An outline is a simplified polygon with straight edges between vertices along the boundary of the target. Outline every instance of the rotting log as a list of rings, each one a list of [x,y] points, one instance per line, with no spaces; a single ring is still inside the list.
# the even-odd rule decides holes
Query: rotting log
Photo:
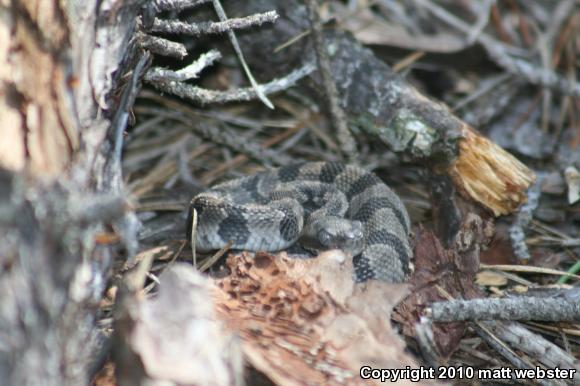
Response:
[[[511,213],[526,199],[526,190],[535,179],[534,173],[514,157],[454,115],[446,106],[424,96],[411,86],[385,63],[349,35],[329,28],[324,35],[326,49],[331,60],[331,69],[342,106],[348,115],[352,130],[365,133],[378,138],[396,152],[403,153],[416,161],[423,161],[434,173],[449,175],[458,191],[467,198],[481,205],[496,216]],[[274,9],[280,14],[280,19],[273,25],[265,26],[258,32],[245,33],[242,43],[253,68],[267,77],[271,77],[310,62],[315,63],[315,54],[308,34],[310,27],[306,10],[301,2],[256,0],[247,2],[234,2],[229,12],[232,16]],[[314,71],[309,77],[309,88],[317,92],[323,90],[319,73]],[[257,33],[260,33],[260,44],[251,44]]]
[[[132,69],[130,42],[141,1],[116,2],[94,1],[16,0],[0,4],[0,128],[0,285],[2,299],[0,306],[0,383],[10,385],[82,385],[88,383],[92,363],[98,354],[102,340],[96,332],[95,323],[98,307],[115,250],[109,241],[119,239],[130,250],[135,244],[135,224],[120,185],[120,165],[115,155],[115,133],[123,133],[127,115],[108,99],[121,77]],[[136,82],[130,82],[127,88],[134,93]]]

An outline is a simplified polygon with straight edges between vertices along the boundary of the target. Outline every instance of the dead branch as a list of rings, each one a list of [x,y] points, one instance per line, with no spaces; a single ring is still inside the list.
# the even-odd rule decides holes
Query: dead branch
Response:
[[[150,68],[145,75],[145,80],[152,83],[166,81],[184,81],[197,78],[200,72],[207,67],[211,66],[217,60],[221,59],[221,54],[216,50],[211,50],[206,53],[202,54],[196,61],[180,70],[175,71],[157,67]]]
[[[340,104],[347,113],[351,129],[362,131],[381,140],[393,149],[419,161],[427,160],[430,167],[451,177],[459,192],[498,215],[513,212],[526,198],[525,191],[535,177],[531,171],[511,155],[478,133],[451,113],[447,107],[423,96],[408,84],[370,51],[348,36],[336,31],[324,32],[324,46],[332,48],[330,57],[332,74],[340,99]],[[248,57],[261,59],[252,62],[252,66],[261,70],[269,76],[297,63],[312,63],[315,59],[315,53],[308,39],[292,40],[309,29],[307,13],[302,5],[294,1],[267,2],[269,7],[275,7],[285,21],[269,27],[273,33],[260,35],[260,45],[250,45],[248,40],[257,38],[250,33],[245,36],[252,52]],[[266,6],[266,2],[252,1],[248,3],[231,4],[237,12],[249,13],[262,11]],[[309,78],[314,85],[314,91],[322,90],[320,74],[312,74]],[[278,52],[276,48],[289,41],[294,42]]]
[[[232,18],[225,21],[217,22],[188,23],[172,20],[166,20],[155,18],[149,32],[180,34],[194,36],[198,36],[212,34],[218,34],[238,29],[244,29],[253,26],[257,26],[274,21],[278,18],[278,14],[273,11],[270,11],[241,18]]]
[[[153,86],[160,91],[167,92],[200,104],[219,103],[225,103],[235,101],[246,101],[256,99],[258,96],[254,88],[242,88],[230,91],[226,91],[210,90],[175,81],[155,79],[150,81]],[[290,88],[298,81],[314,71],[314,65],[307,64],[302,67],[293,71],[283,78],[275,79],[270,82],[259,86],[264,94],[272,94]]]
[[[178,12],[199,6],[200,5],[208,3],[213,0],[154,0],[154,7],[156,8],[156,12],[166,11],[170,10],[173,11]]]
[[[184,45],[180,43],[174,42],[167,39],[145,34],[141,32],[137,32],[135,36],[139,43],[142,49],[148,50],[152,53],[157,55],[173,57],[180,59],[184,59],[187,55],[187,51]]]
[[[525,232],[529,225],[533,217],[533,211],[537,208],[541,194],[540,189],[540,181],[536,181],[530,188],[528,191],[528,200],[520,209],[517,214],[513,224],[510,228],[509,233],[510,238],[514,252],[517,258],[523,261],[527,261],[531,258],[525,241]]]
[[[322,80],[322,84],[325,90],[331,118],[334,127],[337,133],[337,137],[345,156],[347,156],[350,162],[356,162],[356,144],[352,135],[347,126],[347,119],[345,111],[340,105],[337,89],[335,83],[332,78],[331,68],[329,55],[327,51],[322,34],[322,26],[319,13],[317,0],[308,0],[306,1],[311,28],[318,65]]]
[[[481,322],[481,326],[485,327],[491,333],[514,348],[524,352],[549,368],[559,367],[564,369],[575,370],[574,381],[579,383],[580,379],[580,361],[554,344],[537,334],[531,332],[521,324],[517,323],[495,322]]]
[[[138,1],[128,1],[115,10],[108,2],[88,1],[69,3],[43,1],[13,1],[2,6],[3,17],[0,22],[0,59],[1,63],[0,120],[3,132],[0,141],[0,266],[0,285],[5,297],[0,308],[0,378],[3,384],[24,385],[86,385],[102,348],[102,338],[96,328],[97,311],[115,252],[122,247],[131,253],[136,243],[135,221],[129,211],[130,207],[121,189],[120,150],[115,153],[117,134],[123,134],[127,121],[127,111],[138,88],[134,78],[141,76],[138,69],[126,88],[120,110],[108,98],[119,85],[119,80],[137,64],[131,44],[137,14],[141,5]],[[129,68],[119,68],[122,62]]]
[[[527,360],[521,357],[501,340],[492,333],[488,327],[488,326],[483,323],[475,323],[470,327],[491,347],[502,357],[506,359],[510,363],[516,367],[522,369],[533,369],[532,364]],[[539,383],[543,386],[552,386],[552,384],[544,380],[540,380]],[[516,381],[515,377],[512,373],[512,380]]]
[[[572,302],[567,299],[527,297],[517,297],[519,298],[493,299],[495,298],[464,300],[455,300],[447,302],[437,302],[430,305],[430,314],[434,321],[438,322],[490,320],[518,320],[523,321],[530,320],[556,322],[561,321],[580,321],[580,303]]]

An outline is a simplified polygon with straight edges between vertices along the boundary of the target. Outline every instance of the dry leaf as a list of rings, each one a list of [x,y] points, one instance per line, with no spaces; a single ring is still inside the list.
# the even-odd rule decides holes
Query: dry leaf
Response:
[[[493,287],[505,286],[507,283],[507,279],[505,276],[495,272],[489,271],[483,271],[478,273],[476,279],[476,283],[481,286],[495,286]]]
[[[433,302],[447,299],[443,297],[439,289],[443,289],[454,298],[461,298],[470,299],[480,296],[473,283],[479,264],[478,259],[472,259],[469,253],[459,254],[454,250],[445,250],[432,232],[420,227],[414,241],[415,271],[410,282],[413,289],[411,295],[405,299],[398,308],[394,319],[402,324],[404,335],[415,336],[415,326],[422,315],[424,308]],[[466,327],[463,322],[455,323],[434,323],[432,328],[434,339],[438,353],[443,357],[449,357],[455,351],[465,332]],[[460,238],[464,241],[469,238],[464,236]],[[469,229],[461,229],[460,233]]]

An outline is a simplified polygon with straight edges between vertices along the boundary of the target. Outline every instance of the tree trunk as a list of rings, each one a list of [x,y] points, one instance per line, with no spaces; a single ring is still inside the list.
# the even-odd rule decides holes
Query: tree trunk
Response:
[[[126,111],[115,111],[118,105],[109,102],[120,78],[130,67],[133,51],[129,43],[133,32],[140,1],[96,1],[16,0],[0,4],[0,128],[0,268],[0,378],[3,384],[26,385],[80,385],[88,382],[91,363],[102,341],[96,334],[94,324],[116,241],[130,250],[135,244],[135,221],[127,210],[119,182],[121,176],[119,157],[115,157],[115,134],[122,133],[126,123]],[[135,83],[130,82],[126,89],[134,94]]]

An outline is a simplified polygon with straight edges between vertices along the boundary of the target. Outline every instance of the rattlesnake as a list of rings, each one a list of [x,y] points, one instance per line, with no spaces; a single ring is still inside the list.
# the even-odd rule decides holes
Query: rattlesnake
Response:
[[[291,165],[222,183],[194,197],[190,204],[190,219],[193,209],[197,211],[196,248],[201,251],[218,249],[231,242],[231,248],[258,251],[278,251],[288,248],[297,243],[306,250],[313,251],[336,248],[350,252],[354,257],[354,279],[358,282],[375,279],[391,282],[400,282],[406,279],[411,269],[411,250],[409,244],[410,221],[406,210],[397,195],[374,174],[358,167],[335,162],[309,162]]]

